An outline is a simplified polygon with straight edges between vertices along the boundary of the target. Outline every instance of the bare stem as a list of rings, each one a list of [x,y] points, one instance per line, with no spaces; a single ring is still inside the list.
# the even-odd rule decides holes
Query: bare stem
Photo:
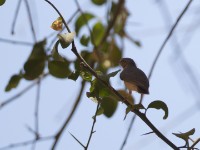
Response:
[[[35,31],[32,17],[30,7],[28,1],[29,0],[24,0],[25,2],[28,14],[28,16],[30,24],[33,37],[35,43],[37,40]]]
[[[97,113],[100,105],[99,101],[96,108],[96,110],[95,114],[93,118],[93,122],[92,126],[88,140],[87,144],[85,148],[85,150],[87,150],[89,146],[92,136],[94,132],[94,128],[96,121]]]
[[[14,30],[16,22],[19,12],[20,7],[22,0],[19,0],[17,6],[14,16],[13,23],[12,22],[11,34],[14,34],[15,33]]]

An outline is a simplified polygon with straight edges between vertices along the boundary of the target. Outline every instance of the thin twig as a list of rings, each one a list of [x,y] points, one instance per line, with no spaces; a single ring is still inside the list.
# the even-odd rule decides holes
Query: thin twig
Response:
[[[148,76],[149,80],[150,79],[154,70],[154,69],[159,57],[160,57],[160,55],[164,49],[164,48],[166,44],[170,38],[176,27],[185,13],[187,11],[193,0],[189,0],[189,1],[186,6],[185,6],[183,10],[177,19],[175,23],[172,27],[170,31],[162,44],[153,62],[152,66],[150,70],[150,72]]]
[[[0,104],[0,109],[4,108],[4,107],[12,102],[21,96],[33,87],[38,83],[38,80],[35,81],[26,87],[21,91],[15,95],[1,103]],[[49,73],[45,73],[41,78],[40,80],[44,79],[48,74],[49,76]]]
[[[11,30],[11,34],[15,34],[14,30],[16,22],[19,12],[22,0],[19,0],[18,3],[14,16],[14,17]]]
[[[38,79],[37,88],[36,99],[35,110],[34,114],[35,118],[35,139],[38,139],[40,135],[39,132],[39,108],[40,96],[41,90],[40,92],[41,88],[40,90],[41,83],[40,85],[40,79]],[[33,142],[32,150],[34,150],[36,146],[36,141],[34,144]]]
[[[8,39],[0,38],[0,42],[3,42],[13,44],[23,45],[28,46],[32,46],[33,44],[33,43],[22,41],[17,41]]]
[[[54,143],[53,144],[51,150],[54,150],[55,149],[57,144],[60,139],[60,138],[64,131],[67,126],[71,120],[74,114],[77,109],[79,103],[81,99],[83,91],[85,87],[85,81],[82,81],[82,83],[80,91],[78,96],[69,115],[66,119],[66,120],[62,126],[57,133],[55,137]]]
[[[75,43],[73,40],[72,45],[72,49],[71,49],[72,51],[83,64],[83,66],[84,64],[86,68],[87,66],[88,71],[93,75],[103,84],[108,87],[110,91],[112,91],[115,95],[119,97],[121,102],[122,102],[128,106],[132,106],[129,102],[128,100],[127,100],[118,92],[107,82],[100,77],[98,75],[87,63],[78,52],[75,45]],[[139,110],[133,109],[134,110],[130,110],[138,116],[153,130],[156,135],[172,148],[176,150],[179,150],[177,146],[175,145],[160,132],[148,119],[145,115],[146,114],[141,113]],[[50,2],[48,0],[44,0],[47,1],[60,15],[60,13],[56,7]],[[68,26],[65,27],[68,28]]]
[[[99,101],[96,108],[96,110],[95,114],[93,118],[93,122],[92,126],[88,140],[86,147],[85,145],[85,150],[87,150],[89,146],[92,136],[94,132],[94,126],[96,122],[97,113],[100,105]]]
[[[22,142],[11,144],[8,145],[0,148],[0,150],[4,150],[8,149],[15,148],[28,145],[33,144],[35,142],[40,142],[52,139],[55,137],[53,136],[48,136],[44,137],[39,137],[38,139],[30,140],[29,140]]]
[[[86,147],[73,135],[73,134],[69,132],[72,137],[84,148]]]
[[[37,40],[35,31],[32,17],[30,7],[28,1],[29,0],[24,0],[25,2],[25,3],[27,10],[29,20],[30,24],[33,37],[35,43]]]
[[[150,80],[151,77],[154,70],[154,69],[159,57],[160,57],[160,55],[164,49],[165,46],[168,41],[172,35],[172,34],[174,31],[179,22],[185,13],[188,9],[192,1],[193,0],[190,0],[181,13],[177,19],[175,23],[172,27],[169,33],[162,44],[157,54],[151,67],[150,72],[148,76],[149,80]],[[125,137],[124,141],[127,141],[127,139],[129,136],[130,132],[126,132],[129,134]],[[140,102],[142,103],[144,97],[145,96],[141,95]],[[132,122],[129,126],[128,130],[132,127],[133,123]],[[132,120],[134,119],[133,117]],[[135,121],[130,121],[133,122]]]

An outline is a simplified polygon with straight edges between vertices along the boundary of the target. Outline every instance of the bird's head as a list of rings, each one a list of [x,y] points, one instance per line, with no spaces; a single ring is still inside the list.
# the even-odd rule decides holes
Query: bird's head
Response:
[[[124,68],[129,67],[127,66],[132,66],[136,67],[136,64],[133,59],[129,58],[122,58],[120,61],[120,65]]]

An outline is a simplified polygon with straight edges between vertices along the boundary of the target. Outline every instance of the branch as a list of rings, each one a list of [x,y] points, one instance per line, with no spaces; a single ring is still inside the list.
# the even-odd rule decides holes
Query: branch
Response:
[[[86,66],[89,72],[90,70],[90,73],[96,77],[99,81],[109,88],[109,90],[113,92],[115,95],[119,97],[121,102],[125,103],[127,106],[131,106],[131,104],[118,92],[108,83],[98,76],[96,72],[91,68],[78,52],[75,45],[75,43],[73,40],[72,45],[72,49],[71,49],[72,51],[82,63],[82,64]],[[138,116],[153,130],[156,135],[172,148],[176,150],[179,150],[177,146],[175,145],[162,134],[153,124],[149,121],[145,115],[145,114],[142,113],[137,110],[133,109],[132,112],[136,114]],[[59,15],[60,13],[56,7],[50,2],[48,0],[44,0],[47,1],[58,13]],[[66,23],[66,28],[68,28],[67,24]],[[55,148],[55,147],[56,146],[52,147]],[[122,1],[124,0],[120,0]]]
[[[95,131],[94,130],[94,126],[96,122],[97,113],[100,105],[99,101],[96,108],[96,110],[95,114],[93,118],[93,122],[92,126],[89,137],[87,144],[85,148],[85,150],[87,150],[89,146],[89,144],[91,140],[91,138],[93,134]]]
[[[11,34],[14,34],[15,33],[14,30],[16,22],[19,12],[20,7],[22,0],[19,0],[15,13],[13,21],[11,30]]]
[[[164,49],[164,48],[166,44],[170,38],[176,27],[185,13],[187,11],[193,0],[189,0],[189,1],[181,13],[177,19],[175,23],[172,27],[166,38],[160,48],[155,58],[149,73],[148,78],[150,79],[154,70],[154,69],[159,57],[160,57],[160,55]]]
[[[61,136],[68,124],[71,120],[77,108],[82,96],[83,91],[85,87],[85,83],[87,82],[83,81],[82,82],[82,83],[80,91],[78,96],[69,115],[66,119],[66,120],[60,129],[55,136],[55,139],[53,144],[51,150],[54,150],[59,141]]]
[[[21,91],[15,95],[1,103],[0,105],[0,109],[4,108],[6,105],[12,102],[21,96],[26,92],[36,85],[38,82],[38,80],[35,80],[33,83],[26,87]],[[45,73],[41,78],[40,80],[44,79],[45,77],[49,75],[49,73]]]
[[[21,41],[17,41],[8,39],[0,38],[0,42],[3,42],[13,44],[24,45],[28,46],[32,46],[33,44],[33,43]]]
[[[8,149],[15,148],[23,146],[26,146],[34,143],[35,142],[39,142],[52,139],[55,137],[53,136],[47,136],[45,137],[39,137],[38,139],[30,140],[22,142],[11,144],[0,148],[0,150],[4,150]]]
[[[25,3],[27,10],[29,20],[30,24],[33,37],[35,43],[37,40],[36,35],[33,23],[33,21],[30,9],[29,5],[28,0],[24,0],[25,2]]]
[[[34,113],[35,117],[35,139],[38,139],[40,135],[39,134],[39,108],[40,94],[40,89],[41,83],[40,85],[40,80],[39,78],[37,85],[36,101],[35,108],[35,115]],[[36,145],[36,142],[34,143],[33,144],[32,150],[34,150]]]
[[[172,27],[169,33],[165,39],[158,52],[151,67],[150,72],[148,76],[149,80],[150,80],[151,77],[154,70],[156,64],[162,52],[163,51],[166,44],[172,35],[179,22],[185,13],[188,9],[191,4],[192,0],[190,0],[181,13]],[[132,126],[134,122],[135,117],[135,115],[133,119],[132,117],[132,119],[127,132],[127,135],[126,135],[123,143],[126,142],[129,136],[131,129]],[[141,93],[140,102],[141,104],[142,102],[144,97]],[[122,144],[121,148],[122,148],[121,150],[123,149],[124,145]]]

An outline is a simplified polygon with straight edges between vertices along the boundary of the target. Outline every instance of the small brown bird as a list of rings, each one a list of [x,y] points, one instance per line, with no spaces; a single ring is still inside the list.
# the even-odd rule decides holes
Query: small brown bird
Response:
[[[123,68],[123,70],[120,75],[120,79],[124,81],[125,85],[128,89],[130,95],[132,92],[133,91],[137,91],[138,93],[145,94],[149,94],[149,81],[147,77],[143,71],[138,68],[133,60],[134,59],[128,58],[123,58],[120,60],[120,64]]]

